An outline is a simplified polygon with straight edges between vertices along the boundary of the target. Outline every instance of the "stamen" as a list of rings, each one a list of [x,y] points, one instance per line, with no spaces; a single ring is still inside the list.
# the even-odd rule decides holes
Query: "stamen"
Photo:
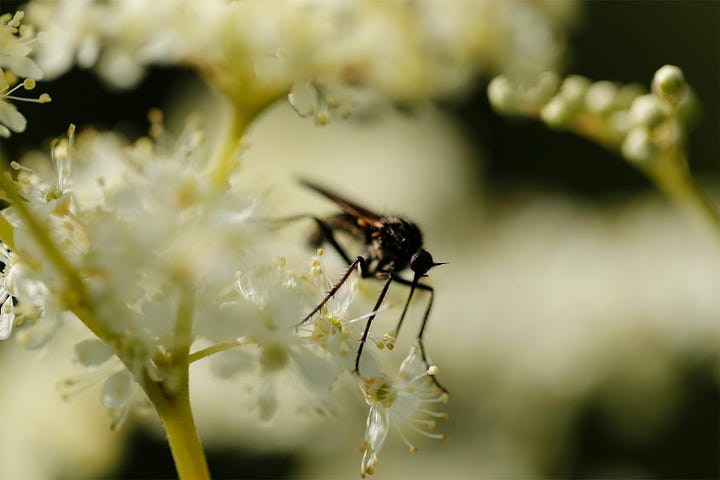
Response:
[[[415,383],[416,381],[423,380],[423,381],[427,378],[428,374],[427,372],[423,372],[412,378],[409,383]]]
[[[377,313],[377,311],[372,311],[359,317],[354,318],[347,321],[348,324],[351,324],[364,320]]]
[[[130,410],[130,401],[121,408],[119,413],[117,416],[112,422],[110,427],[111,431],[115,431],[118,428],[123,425],[126,419],[128,418]]]
[[[22,165],[16,161],[11,161],[10,165],[14,170],[23,171],[33,174],[34,174],[34,171],[29,168]]]
[[[411,423],[407,424],[411,429],[420,434],[424,436],[432,439],[443,440],[447,440],[448,438],[447,434],[434,433],[421,429],[417,427]]]
[[[403,441],[408,447],[411,453],[416,453],[417,451],[417,447],[409,441],[402,430],[398,425],[399,424],[395,423],[396,429],[399,433]]]
[[[395,345],[395,342],[396,338],[394,332],[390,331],[383,335],[383,341],[389,350],[393,350]]]
[[[60,392],[61,398],[66,401],[94,386],[105,379],[115,370],[117,370],[117,362],[108,362],[110,363],[101,367],[87,372],[76,377],[70,377],[63,380],[56,385]]]
[[[437,418],[441,420],[447,420],[449,417],[447,413],[448,412],[439,412],[427,409],[418,408],[417,411],[426,415],[428,415]]]

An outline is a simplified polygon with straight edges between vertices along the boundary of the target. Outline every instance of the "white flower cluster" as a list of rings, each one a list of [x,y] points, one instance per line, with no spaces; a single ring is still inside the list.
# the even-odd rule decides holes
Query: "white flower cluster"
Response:
[[[38,62],[50,77],[59,75],[76,64],[84,68],[94,67],[103,79],[124,89],[138,82],[149,64],[179,64],[193,67],[232,98],[246,105],[288,94],[293,84],[311,82],[317,85],[349,85],[367,87],[398,101],[412,101],[447,95],[467,86],[477,73],[503,73],[523,76],[558,66],[564,43],[564,31],[575,15],[576,2],[425,0],[418,1],[326,0],[175,0],[155,1],[133,0],[60,0],[56,2],[36,1],[28,5],[28,16],[48,33],[49,39],[38,52]]]
[[[16,337],[29,348],[45,345],[65,315],[75,315],[100,338],[81,341],[75,348],[75,361],[91,372],[84,378],[69,379],[62,385],[66,396],[103,380],[102,401],[115,417],[114,426],[125,418],[134,398],[146,382],[155,382],[172,392],[180,380],[175,365],[177,346],[184,341],[188,349],[198,338],[212,345],[189,355],[189,363],[219,352],[236,355],[218,355],[223,366],[216,371],[226,378],[242,372],[251,376],[260,419],[271,419],[279,406],[275,391],[278,382],[296,382],[300,388],[318,396],[328,395],[340,374],[353,371],[359,331],[354,325],[367,319],[367,310],[355,304],[356,280],[350,280],[314,317],[301,325],[300,321],[332,287],[318,254],[308,266],[291,270],[282,256],[268,263],[256,245],[269,235],[269,224],[256,217],[257,201],[240,186],[241,176],[232,171],[225,186],[216,187],[200,131],[192,123],[175,139],[164,130],[159,112],[152,112],[152,135],[130,144],[115,135],[86,130],[77,139],[72,125],[67,138],[52,144],[52,171],[43,171],[42,165],[13,164],[17,179],[3,179],[11,205],[0,215],[1,259],[6,266],[0,277],[0,338],[7,339],[16,328]],[[414,350],[396,378],[382,377],[369,352],[363,357],[360,382],[372,407],[369,429],[387,431],[388,417],[399,426],[427,432],[435,424],[417,424],[416,416],[428,412],[428,402],[446,397],[430,378],[428,369]],[[396,385],[399,401],[385,405],[380,416],[367,386],[379,382]],[[363,470],[369,474],[385,435],[369,442]]]
[[[24,131],[27,123],[25,118],[9,100],[29,101],[41,103],[50,102],[50,96],[44,93],[36,99],[13,96],[18,89],[32,90],[35,86],[35,81],[43,77],[43,73],[35,62],[27,56],[32,52],[37,40],[34,29],[21,23],[24,16],[24,12],[17,12],[13,15],[9,14],[0,15],[0,137],[10,137],[11,131],[18,133]],[[21,83],[19,79],[24,79]]]

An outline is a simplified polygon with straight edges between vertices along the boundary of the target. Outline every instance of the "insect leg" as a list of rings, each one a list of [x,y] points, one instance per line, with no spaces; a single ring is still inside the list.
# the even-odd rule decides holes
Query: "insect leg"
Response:
[[[361,270],[365,270],[365,259],[359,255],[350,265],[339,281],[335,284],[318,305],[307,315],[302,319],[301,324],[307,321],[321,309],[335,294],[339,289],[347,280],[356,267],[360,265]]]
[[[314,216],[310,217],[315,221],[322,232],[324,237],[337,252],[345,261],[348,265],[353,263],[350,258],[334,237],[332,228],[323,220]],[[363,276],[365,276],[365,267],[364,263],[360,265],[363,272]]]
[[[318,226],[323,235],[322,240],[327,240],[330,244],[345,261],[348,265],[353,262],[337,241],[334,236],[332,227],[328,225],[326,221],[311,214],[303,214],[305,213],[284,217],[271,219],[267,220],[274,226],[279,226],[287,223],[305,219],[312,219]]]
[[[423,341],[423,336],[434,300],[434,289],[427,285],[418,283],[414,286],[418,289],[428,291],[430,294],[430,298],[423,316],[422,322],[417,336],[418,344],[419,345],[422,359],[425,365],[429,367]],[[410,296],[409,296],[395,331],[395,336],[397,337],[400,327],[404,319],[410,300]],[[394,277],[396,281],[404,285],[412,287],[413,282],[407,280],[397,276]],[[440,384],[433,374],[431,377],[436,386],[445,392],[448,390]]]
[[[413,282],[405,279],[394,274],[394,280],[403,285],[422,290],[431,292],[431,299],[424,315],[424,318],[419,335],[421,338],[424,327],[430,312],[431,307],[433,302],[434,290],[433,288],[424,284],[416,283],[413,287]],[[402,313],[394,332],[395,337],[397,337],[402,324],[406,315],[412,296],[412,290],[406,302]]]
[[[393,275],[389,275],[378,298],[370,316],[368,318],[366,324],[357,353],[355,363],[355,373],[359,375],[359,362],[369,331],[372,322],[375,317],[378,310],[379,309],[391,283],[395,277]]]

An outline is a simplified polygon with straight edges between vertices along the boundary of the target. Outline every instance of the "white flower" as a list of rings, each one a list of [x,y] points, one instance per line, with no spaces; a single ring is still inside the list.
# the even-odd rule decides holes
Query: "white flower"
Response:
[[[137,400],[144,399],[138,385],[134,380],[133,374],[123,365],[108,345],[95,337],[78,342],[74,347],[73,354],[73,361],[85,369],[84,373],[74,377],[64,379],[60,384],[61,395],[66,400],[102,382],[100,396],[101,401],[113,419],[111,426],[112,430],[119,427],[127,417],[133,404]]]
[[[244,321],[240,328],[243,338],[259,347],[258,361],[259,371],[258,405],[263,419],[271,419],[277,407],[274,384],[282,379],[287,382],[285,374],[289,370],[303,381],[298,387],[322,394],[328,392],[335,380],[339,369],[334,365],[337,360],[316,347],[309,336],[298,333],[298,326],[305,313],[304,293],[311,277],[306,274],[297,275],[287,270],[285,258],[278,258],[272,266],[261,263],[239,272],[235,287],[241,298],[231,303],[234,313]],[[244,363],[245,358],[238,358]]]
[[[367,319],[368,313],[362,309],[368,307],[359,302],[355,302],[358,292],[358,274],[352,274],[342,286],[325,304],[316,314],[301,326],[301,330],[308,332],[308,340],[319,347],[331,356],[338,371],[350,371],[354,370],[355,355],[357,351],[360,332],[356,325]],[[328,277],[322,258],[323,252],[321,248],[311,263],[310,274],[302,277],[304,289],[304,316],[317,306],[334,285]],[[370,352],[366,352],[363,364],[377,370]]]
[[[372,474],[378,461],[377,455],[384,443],[391,425],[395,426],[412,453],[416,448],[405,435],[405,431],[410,430],[429,438],[438,439],[447,439],[446,435],[433,432],[437,419],[447,419],[447,413],[437,411],[438,406],[447,402],[447,394],[437,387],[429,373],[437,373],[427,368],[420,355],[418,347],[412,347],[409,354],[403,362],[395,379],[384,375],[361,379],[360,387],[370,408],[367,421],[361,468],[361,476]]]
[[[35,86],[35,80],[42,78],[42,72],[36,63],[27,56],[33,51],[32,45],[36,40],[34,30],[21,23],[25,13],[19,11],[12,15],[8,13],[0,16],[0,137],[9,137],[12,131],[18,133],[24,131],[27,123],[25,118],[9,100],[16,100],[43,103],[49,102],[50,98],[46,93],[35,99],[13,96],[14,92],[21,88],[32,90]],[[19,82],[17,78],[24,78],[24,82]]]
[[[59,313],[49,303],[49,293],[45,284],[34,279],[28,265],[23,264],[20,258],[8,249],[6,245],[0,242],[0,261],[4,266],[0,276],[0,339],[4,340],[10,337],[16,325],[24,327],[17,336],[17,340],[29,348],[36,348],[45,344],[57,326]]]

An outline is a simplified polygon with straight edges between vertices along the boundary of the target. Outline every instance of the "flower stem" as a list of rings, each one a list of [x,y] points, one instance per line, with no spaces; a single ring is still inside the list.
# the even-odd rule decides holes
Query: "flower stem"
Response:
[[[210,174],[213,186],[220,189],[226,185],[230,173],[237,167],[239,159],[238,150],[242,138],[253,121],[273,103],[287,94],[290,86],[273,89],[256,91],[254,95],[252,89],[236,91],[231,88],[225,88],[228,84],[216,78],[213,84],[230,99],[232,110],[230,123],[227,127],[225,135],[214,162],[210,164]],[[244,82],[232,79],[229,84],[234,87]]]
[[[186,480],[202,480],[209,479],[210,475],[205,455],[195,424],[190,406],[188,385],[186,381],[183,389],[169,397],[164,396],[167,392],[162,389],[159,384],[154,384],[157,388],[147,388],[146,391],[156,409],[164,426],[179,478]]]
[[[229,174],[237,167],[238,161],[238,148],[241,140],[249,124],[255,115],[249,115],[241,109],[235,108],[223,142],[220,148],[219,155],[217,155],[215,163],[211,165],[212,170],[211,175],[213,185],[217,188],[221,188],[226,184]]]
[[[645,168],[640,169],[656,184],[658,188],[696,223],[707,230],[712,230],[714,234],[720,237],[720,213],[697,188],[687,168],[687,159],[682,152],[677,150],[655,159]]]
[[[189,357],[189,363],[195,362],[212,355],[235,347],[251,343],[249,339],[244,337],[212,345],[193,353]]]
[[[210,477],[205,454],[196,427],[192,413],[189,395],[189,352],[192,341],[192,328],[195,294],[191,284],[180,280],[179,301],[174,333],[175,337],[168,368],[171,374],[161,383],[153,381],[149,377],[144,378],[143,387],[148,397],[158,413],[165,428],[178,475],[180,479],[195,480],[209,479]]]

